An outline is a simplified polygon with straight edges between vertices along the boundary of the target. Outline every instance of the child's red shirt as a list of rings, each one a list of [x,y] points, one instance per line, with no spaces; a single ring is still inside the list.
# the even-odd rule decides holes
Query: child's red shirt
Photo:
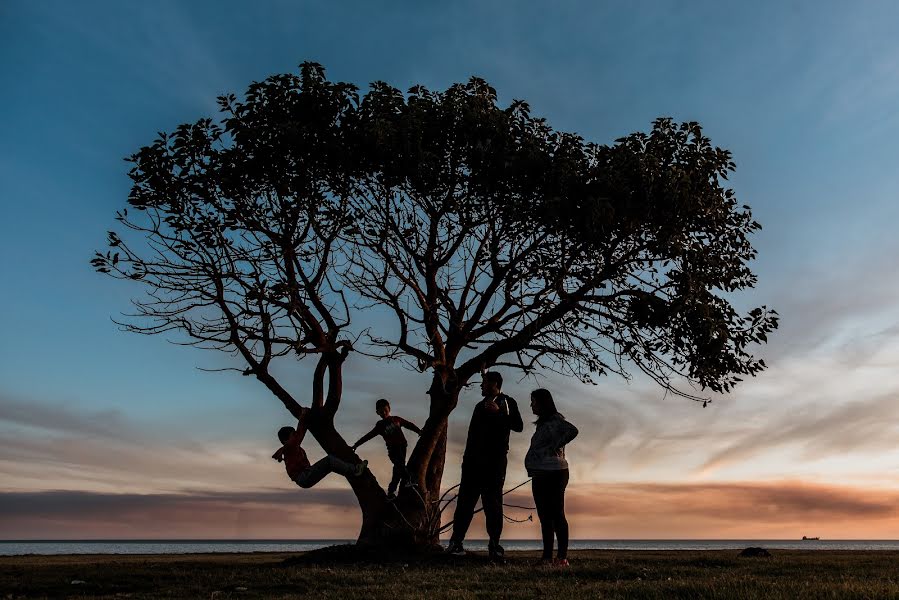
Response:
[[[291,479],[309,467],[310,463],[305,452],[300,444],[302,438],[295,432],[283,447],[283,458],[286,470]]]

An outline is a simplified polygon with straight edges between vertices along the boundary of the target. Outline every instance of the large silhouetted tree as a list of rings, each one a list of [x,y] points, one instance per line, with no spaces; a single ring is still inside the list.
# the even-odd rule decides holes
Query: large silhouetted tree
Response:
[[[406,361],[430,375],[429,416],[408,463],[418,488],[404,488],[397,503],[389,503],[373,475],[350,480],[364,516],[360,542],[432,543],[438,535],[448,419],[464,387],[483,369],[500,365],[530,373],[546,369],[590,381],[598,374],[644,372],[668,392],[701,401],[701,389],[727,393],[743,375],[754,375],[766,366],[748,351],[777,326],[777,314],[762,307],[741,315],[729,303],[733,293],[756,284],[748,264],[756,254],[747,237],[760,227],[723,184],[734,165],[729,152],[712,146],[697,124],[658,119],[649,134],[635,133],[608,145],[589,144],[576,135],[556,132],[519,100],[501,109],[494,90],[478,78],[437,93],[417,86],[405,94],[379,81],[360,99],[354,85],[328,82],[320,65],[305,62],[299,75],[279,75],[251,85],[241,100],[232,95],[219,98],[223,118],[183,125],[132,155],[130,207],[117,216],[129,234],[109,233],[109,252],[98,253],[92,264],[101,272],[142,283],[147,293],[124,328],[141,333],[180,332],[187,343],[237,354],[243,373],[259,379],[296,417],[300,408],[295,396],[312,398],[312,434],[326,452],[351,460],[353,452],[334,426],[345,360],[355,350]],[[308,389],[288,390],[271,372],[272,361],[287,356],[317,361]],[[388,328],[370,315],[392,315]]]

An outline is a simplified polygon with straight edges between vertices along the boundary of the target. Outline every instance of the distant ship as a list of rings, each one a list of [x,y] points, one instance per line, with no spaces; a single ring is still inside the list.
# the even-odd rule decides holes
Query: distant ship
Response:
[[[803,536],[802,539],[804,541],[816,541],[821,539],[818,537],[811,537]]]

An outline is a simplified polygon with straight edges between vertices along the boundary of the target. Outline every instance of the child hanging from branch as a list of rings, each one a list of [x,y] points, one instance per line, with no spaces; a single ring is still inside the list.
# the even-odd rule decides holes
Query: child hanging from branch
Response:
[[[310,464],[306,454],[301,445],[307,430],[307,420],[310,409],[303,407],[296,428],[285,426],[278,431],[278,438],[283,444],[271,457],[279,462],[284,462],[287,473],[291,480],[302,488],[311,488],[329,474],[333,472],[348,477],[357,477],[362,475],[367,467],[368,461],[363,461],[357,465],[349,463],[329,454],[314,464]]]

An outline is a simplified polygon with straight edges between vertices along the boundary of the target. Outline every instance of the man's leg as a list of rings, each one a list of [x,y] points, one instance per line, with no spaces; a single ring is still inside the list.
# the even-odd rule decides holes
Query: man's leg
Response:
[[[298,475],[294,480],[301,488],[311,488],[329,474],[333,472],[349,477],[355,475],[357,470],[356,466],[331,455],[326,455],[325,457],[313,464]]]
[[[492,465],[485,473],[483,487],[482,504],[484,508],[487,532],[490,539],[490,546],[498,547],[503,527],[503,514],[502,499],[506,468],[505,456],[502,461]]]
[[[453,532],[450,541],[461,544],[464,539],[473,517],[474,509],[478,499],[481,495],[481,477],[479,473],[463,465],[461,481],[456,501],[456,505],[453,522]]]

